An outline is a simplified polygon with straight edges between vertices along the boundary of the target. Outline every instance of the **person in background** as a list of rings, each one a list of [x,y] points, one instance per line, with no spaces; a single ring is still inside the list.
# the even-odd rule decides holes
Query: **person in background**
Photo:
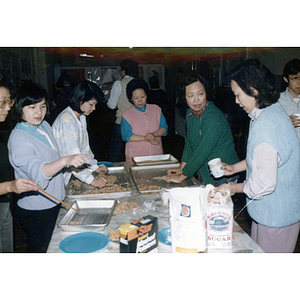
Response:
[[[285,110],[289,116],[292,122],[300,141],[300,118],[294,114],[300,114],[300,59],[291,59],[285,66],[283,72],[283,79],[287,86],[285,91],[280,94],[279,102]]]
[[[235,96],[236,101],[247,113],[251,119],[250,123],[247,147],[246,159],[234,164],[227,164],[225,159],[222,167],[225,171],[225,175],[232,175],[246,170],[246,180],[242,183],[221,186],[221,188],[228,188],[231,193],[245,193],[248,212],[252,219],[251,234],[252,239],[266,252],[293,252],[296,244],[300,226],[300,179],[299,175],[300,163],[300,146],[296,133],[288,116],[278,101],[279,93],[275,86],[275,77],[258,59],[249,59],[240,67],[231,72],[231,88]]]
[[[127,84],[126,93],[129,100],[133,105],[123,113],[121,123],[121,132],[123,140],[126,142],[125,149],[126,161],[132,161],[132,157],[138,156],[157,155],[163,154],[163,150],[161,137],[167,134],[168,127],[165,119],[160,107],[153,104],[147,104],[147,99],[148,85],[143,79],[133,79]]]
[[[22,194],[20,193],[31,191],[37,191],[37,184],[29,179],[23,178],[19,178],[15,180],[11,180],[10,167],[8,156],[6,149],[6,145],[4,145],[0,141],[0,253],[13,253],[13,221],[10,208],[11,197],[10,193]],[[4,72],[0,70],[0,122],[4,122],[14,102],[15,85],[12,79]]]
[[[166,112],[167,106],[167,96],[164,90],[160,88],[159,83],[159,79],[157,75],[154,75],[150,77],[149,80],[150,89],[147,94],[147,103],[151,104],[155,104],[159,106],[162,110],[163,114],[165,115],[167,111]]]
[[[69,106],[61,112],[55,120],[52,126],[55,139],[62,157],[63,156],[74,154],[85,154],[89,156],[89,159],[85,159],[86,165],[87,167],[77,172],[69,170],[64,173],[64,180],[66,187],[72,174],[81,181],[94,187],[98,188],[102,188],[107,184],[107,180],[102,176],[93,176],[93,172],[99,173],[102,171],[107,172],[108,170],[105,165],[98,166],[97,162],[90,148],[86,117],[90,115],[96,108],[96,104],[104,100],[104,95],[101,89],[94,83],[85,79],[75,87],[70,97]]]
[[[111,162],[119,162],[121,159],[123,144],[121,132],[121,118],[124,111],[132,106],[128,99],[126,95],[126,86],[132,79],[137,77],[138,73],[138,64],[131,60],[123,60],[120,65],[121,69],[121,80],[115,81],[112,87],[111,93],[107,105],[111,109],[117,108],[116,114],[116,118],[112,134],[110,145],[110,153],[109,158]]]
[[[61,156],[54,138],[51,126],[44,119],[47,113],[48,101],[47,91],[41,86],[35,83],[29,83],[21,86],[16,95],[13,112],[13,116],[17,122],[9,137],[8,143],[9,157],[10,162],[14,169],[15,178],[25,178],[33,181],[41,188],[61,201],[63,201],[65,196],[62,169],[69,166],[77,167],[85,163],[84,158],[89,157],[86,155],[73,155],[62,157]],[[60,203],[35,188],[34,191],[25,192],[19,195],[17,200],[18,218],[23,229],[27,237],[27,252],[46,252],[50,241],[60,207]]]
[[[214,178],[210,171],[208,164],[209,161],[216,158],[221,158],[221,161],[231,161],[233,164],[239,161],[235,148],[232,134],[227,120],[222,112],[216,107],[212,101],[208,101],[206,97],[206,92],[208,89],[208,84],[206,80],[198,75],[190,75],[184,81],[183,86],[183,90],[189,108],[186,113],[187,129],[187,135],[182,157],[180,166],[177,168],[168,169],[167,182],[173,182],[180,183],[187,178],[194,176],[198,171],[198,178],[201,184],[211,184],[218,185],[224,182],[232,181],[236,181],[239,177],[228,178],[230,177],[223,177],[219,179]]]

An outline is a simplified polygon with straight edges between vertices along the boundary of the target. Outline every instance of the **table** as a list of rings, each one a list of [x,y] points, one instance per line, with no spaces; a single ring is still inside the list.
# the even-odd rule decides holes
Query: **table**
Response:
[[[142,217],[148,215],[152,215],[158,218],[158,224],[159,230],[170,226],[169,221],[169,207],[164,205],[159,193],[149,194],[143,194],[135,193],[124,197],[120,197],[117,201],[132,201],[136,202],[140,205],[139,209],[134,212],[122,213],[114,213],[107,227],[103,230],[97,230],[104,234],[108,234],[110,230],[119,227],[120,225],[129,223]],[[208,253],[263,253],[263,251],[237,223],[234,220],[233,227],[233,244],[232,249],[208,249]],[[59,226],[56,226],[51,239],[47,252],[50,253],[60,253],[59,244],[63,239],[77,232],[70,232],[62,230]],[[119,253],[119,244],[111,241],[108,247],[100,253]],[[158,248],[152,251],[158,253],[172,253],[172,247],[159,242]],[[57,225],[68,210],[63,206],[60,210],[57,220]],[[66,197],[65,201],[70,205],[77,199],[71,198]]]

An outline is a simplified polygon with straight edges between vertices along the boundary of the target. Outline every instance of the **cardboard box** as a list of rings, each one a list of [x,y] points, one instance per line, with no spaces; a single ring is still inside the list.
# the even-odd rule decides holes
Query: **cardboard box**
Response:
[[[124,225],[120,227],[120,253],[145,253],[149,252],[154,249],[158,247],[158,218],[149,215],[144,217],[129,224]]]

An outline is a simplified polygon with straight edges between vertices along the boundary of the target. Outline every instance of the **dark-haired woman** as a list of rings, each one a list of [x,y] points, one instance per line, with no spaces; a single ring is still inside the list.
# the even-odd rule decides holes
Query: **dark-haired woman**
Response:
[[[30,179],[47,192],[63,202],[65,194],[63,179],[62,169],[67,166],[72,166],[77,167],[85,163],[84,159],[88,155],[74,155],[61,157],[56,144],[51,127],[48,122],[44,120],[47,113],[48,99],[46,90],[38,84],[33,83],[21,86],[17,93],[13,112],[15,120],[18,122],[10,135],[8,143],[9,155],[9,159],[14,169],[16,179],[21,178]],[[20,193],[17,204],[18,208],[18,217],[27,237],[27,252],[46,252],[50,241],[60,207],[60,203],[44,194],[36,191]]]
[[[300,226],[300,179],[299,175],[300,161],[300,150],[298,138],[290,119],[278,101],[279,94],[275,87],[275,79],[272,73],[256,59],[249,59],[241,67],[231,73],[231,88],[235,96],[236,101],[248,114],[251,119],[248,138],[246,159],[234,165],[224,164],[225,174],[230,175],[246,170],[246,180],[242,183],[227,186],[232,193],[245,193],[247,197],[247,208],[252,220],[251,236],[265,252],[293,252],[296,244]]]
[[[93,171],[98,173],[103,169],[106,173],[108,169],[103,165],[99,167],[90,148],[86,117],[90,115],[96,108],[96,104],[104,99],[104,95],[101,89],[94,83],[86,80],[79,83],[74,89],[70,97],[70,105],[60,113],[54,122],[52,126],[55,138],[62,156],[73,154],[85,154],[90,157],[85,161],[89,168],[85,168],[79,172],[72,172],[68,171],[64,173],[64,177],[65,185],[67,185],[70,179],[72,174],[82,182],[92,185],[93,187],[102,188],[107,184],[107,180],[103,177],[97,176],[96,178],[92,175]]]
[[[168,127],[165,119],[159,106],[152,104],[146,104],[147,100],[148,85],[143,79],[132,79],[127,85],[126,91],[128,99],[133,105],[132,107],[124,111],[121,122],[121,129],[122,139],[126,142],[125,151],[126,161],[131,161],[133,157],[139,156],[158,155],[163,154],[163,150],[161,137],[167,134]]]
[[[221,161],[231,161],[233,164],[239,160],[236,152],[232,134],[227,120],[222,112],[216,107],[212,101],[207,101],[206,92],[208,88],[208,84],[205,79],[197,75],[190,75],[185,80],[183,84],[183,91],[189,108],[186,115],[187,127],[187,135],[182,158],[181,164],[178,168],[170,169],[168,171],[167,181],[179,183],[189,177],[197,175],[201,183],[218,185],[223,182],[234,181],[238,178],[223,177],[219,179],[214,178],[209,169],[208,162],[213,159],[221,157]]]

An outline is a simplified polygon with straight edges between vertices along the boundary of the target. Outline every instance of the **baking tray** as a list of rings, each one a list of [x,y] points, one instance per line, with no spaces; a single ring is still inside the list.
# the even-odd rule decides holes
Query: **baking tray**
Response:
[[[58,225],[65,231],[77,231],[75,232],[83,231],[87,231],[102,230],[108,225],[114,209],[116,204],[116,200],[94,200],[86,201],[78,200],[73,203],[72,207],[78,210],[78,212],[70,208],[61,220]]]
[[[163,164],[170,164],[177,163],[178,161],[176,158],[169,154],[164,154],[162,155],[143,156],[141,156],[132,158],[133,162],[138,166],[154,165]]]
[[[131,179],[127,170],[123,165],[119,167],[109,167],[106,175],[110,176],[111,175],[116,176],[116,180],[114,183],[106,185],[104,188],[96,188],[88,184],[84,183],[72,176],[70,181],[66,189],[66,193],[67,197],[72,198],[76,198],[80,197],[85,199],[94,198],[101,195],[106,198],[109,193],[111,197],[118,197],[121,195],[129,195],[132,193],[133,187],[132,189]],[[95,173],[92,174],[95,175]]]
[[[143,166],[135,166],[130,168],[131,173],[134,181],[137,188],[140,193],[146,193],[159,192],[162,188],[166,188],[170,189],[171,188],[182,187],[195,186],[200,185],[199,181],[198,181],[193,177],[185,179],[182,183],[167,183],[165,179],[167,175],[167,170],[171,168],[176,168],[180,166],[180,162],[176,164],[159,165]]]

